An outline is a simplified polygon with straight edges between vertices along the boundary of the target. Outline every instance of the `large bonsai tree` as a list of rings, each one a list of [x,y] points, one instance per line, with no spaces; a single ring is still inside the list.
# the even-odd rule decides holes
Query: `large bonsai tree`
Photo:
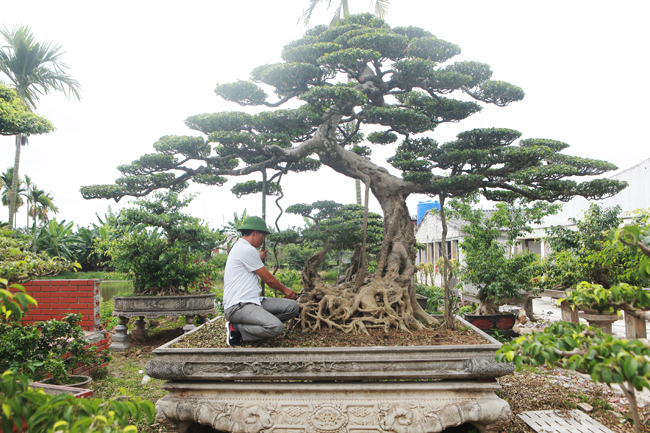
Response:
[[[525,93],[517,86],[491,79],[492,71],[487,64],[467,61],[446,64],[461,48],[417,27],[392,27],[370,14],[351,16],[332,26],[318,26],[307,31],[304,37],[283,47],[282,62],[254,68],[250,80],[216,85],[216,94],[239,105],[272,108],[254,115],[232,111],[188,117],[185,124],[207,136],[162,137],[154,146],[156,153],[145,155],[130,164],[118,167],[123,175],[115,184],[82,187],[81,192],[86,199],[145,195],[157,189],[183,190],[189,181],[221,186],[229,176],[247,175],[264,167],[282,170],[301,166],[313,154],[323,163],[341,174],[365,182],[381,205],[384,216],[383,241],[374,278],[356,291],[354,300],[338,318],[339,324],[364,323],[368,327],[418,328],[437,322],[416,303],[414,280],[415,239],[411,219],[404,200],[411,194],[462,196],[478,190],[492,200],[508,200],[516,196],[546,200],[567,200],[576,195],[592,198],[615,195],[625,184],[605,178],[578,183],[577,176],[597,175],[616,168],[613,164],[561,154],[568,145],[554,140],[529,139],[514,143],[522,134],[510,129],[476,129],[459,134],[457,140],[439,146],[430,135],[440,123],[460,121],[481,110],[479,103],[503,106],[522,99]],[[362,127],[371,130],[367,141],[381,146],[399,142],[389,163],[403,173],[398,177],[370,157],[371,148],[358,143]],[[463,93],[478,102],[461,101],[447,96],[453,92]],[[276,109],[292,101],[291,108]],[[272,98],[263,88],[274,90]]]

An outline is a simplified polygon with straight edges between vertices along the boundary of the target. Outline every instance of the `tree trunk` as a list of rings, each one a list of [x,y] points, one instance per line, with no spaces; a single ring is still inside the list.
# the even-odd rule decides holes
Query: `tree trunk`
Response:
[[[321,162],[336,171],[349,177],[362,180],[370,189],[382,208],[384,217],[382,245],[379,254],[377,271],[370,282],[357,290],[344,286],[333,287],[324,283],[316,273],[305,273],[304,289],[300,296],[301,310],[300,323],[303,329],[319,329],[322,324],[349,332],[354,331],[367,332],[367,328],[398,329],[406,331],[436,324],[437,320],[425,312],[417,302],[414,279],[416,254],[414,228],[405,200],[411,192],[410,185],[369,160],[346,149],[338,143],[336,134],[338,124],[344,115],[334,113],[326,117],[310,143],[317,151]],[[360,77],[359,90],[373,94],[373,80]],[[372,75],[373,71],[367,70],[368,75]]]
[[[446,242],[447,230],[446,218],[444,205],[446,196],[441,194],[439,195],[440,209],[440,216],[442,228],[442,238],[441,243],[443,259],[443,266],[441,274],[444,291],[444,310],[445,326],[450,329],[454,329],[455,327],[451,302],[451,295],[449,286],[450,278],[450,264],[448,258]]]
[[[14,167],[10,196],[9,217],[8,226],[10,229],[14,229],[15,223],[14,219],[15,219],[17,196],[18,187],[19,179],[19,169],[20,157],[22,142],[22,134],[17,134],[15,139],[16,145]]]
[[[357,205],[363,205],[361,197],[361,185],[360,187],[361,182],[359,179],[355,179],[355,185],[356,197],[356,201]]]

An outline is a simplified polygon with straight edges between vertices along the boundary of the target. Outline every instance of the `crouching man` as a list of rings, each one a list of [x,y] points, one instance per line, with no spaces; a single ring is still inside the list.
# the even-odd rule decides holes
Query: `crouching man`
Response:
[[[299,308],[296,300],[296,293],[279,282],[276,277],[267,270],[262,262],[269,250],[260,251],[256,250],[263,244],[265,235],[269,232],[263,219],[258,217],[248,217],[239,229],[242,236],[231,249],[225,267],[223,300],[227,334],[227,341],[230,346],[237,346],[245,342],[250,342],[280,336],[284,328],[283,323],[299,314]],[[270,287],[280,291],[286,299],[260,297],[261,289],[258,276]]]

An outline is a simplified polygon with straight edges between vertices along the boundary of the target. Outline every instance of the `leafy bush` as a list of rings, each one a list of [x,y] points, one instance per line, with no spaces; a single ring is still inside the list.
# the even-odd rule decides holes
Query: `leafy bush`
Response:
[[[444,289],[440,287],[434,286],[427,286],[419,284],[416,284],[416,293],[427,297],[427,305],[425,310],[430,314],[437,314],[441,311],[444,306]]]
[[[101,301],[100,306],[100,318],[102,327],[107,331],[113,330],[118,324],[120,318],[112,316],[112,313],[114,309],[114,303],[112,299],[105,301]]]
[[[460,280],[477,286],[480,305],[477,314],[497,314],[501,299],[519,296],[520,291],[534,291],[538,282],[532,279],[542,273],[538,255],[528,252],[513,254],[513,250],[519,237],[526,233],[532,233],[532,223],[540,223],[545,216],[557,213],[559,206],[541,202],[529,203],[525,201],[510,203],[500,203],[496,205],[497,209],[487,217],[480,209],[475,208],[477,198],[471,198],[452,202],[453,213],[469,223],[462,228],[467,235],[460,245],[465,255],[465,262],[460,271]]]
[[[84,337],[84,331],[78,324],[82,317],[79,313],[65,316],[63,320],[51,320],[28,325],[23,325],[15,321],[6,321],[0,322],[0,371],[11,370],[17,373],[25,373],[38,380],[51,374],[55,383],[65,384],[69,370],[81,365],[91,366],[107,362],[111,359],[108,351],[97,352],[95,347],[85,348],[89,343]]]
[[[210,252],[224,239],[218,232],[211,230],[198,219],[180,212],[191,202],[193,196],[182,200],[173,192],[155,193],[152,200],[137,200],[135,208],[122,210],[115,222],[120,236],[98,241],[98,249],[111,258],[111,264],[117,271],[126,273],[134,278],[134,295],[175,294],[196,290],[206,277],[215,271],[217,262],[210,261]]]
[[[31,242],[28,237],[17,235],[15,238],[12,231],[0,228],[0,278],[7,281],[4,286],[28,281],[43,276],[55,275],[65,270],[72,269],[76,264],[58,257],[52,258],[43,252],[35,253],[30,251]]]
[[[78,399],[69,394],[52,395],[44,393],[42,389],[29,387],[31,380],[25,375],[15,375],[10,371],[5,371],[0,381],[0,427],[3,432],[22,431],[29,433],[52,432],[83,433],[131,433],[138,431],[131,421],[137,422],[145,416],[150,424],[155,418],[155,408],[153,404],[138,397],[123,398],[124,394],[115,399],[104,401],[100,399]]]
[[[302,275],[300,271],[293,269],[280,269],[275,275],[276,277],[281,283],[295,291],[300,291],[302,288]]]
[[[650,283],[650,279],[637,272],[641,263],[648,260],[639,249],[622,248],[623,245],[609,239],[609,233],[617,230],[623,221],[620,216],[621,211],[620,207],[605,208],[593,203],[580,219],[571,218],[578,230],[571,230],[565,227],[553,226],[547,230],[548,242],[552,252],[544,263],[544,275],[539,282],[542,289],[563,289],[576,287],[582,280],[609,288],[619,283],[625,283],[642,286]]]

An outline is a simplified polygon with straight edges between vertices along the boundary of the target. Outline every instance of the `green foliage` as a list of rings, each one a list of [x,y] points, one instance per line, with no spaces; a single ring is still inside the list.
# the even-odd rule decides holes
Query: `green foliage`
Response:
[[[22,133],[29,134],[41,134],[51,132],[55,129],[52,123],[46,119],[32,112],[25,107],[20,100],[15,90],[8,88],[0,83],[0,135],[8,136]]]
[[[638,265],[638,274],[641,278],[650,279],[650,227],[646,218],[644,222],[647,225],[635,224],[631,224],[611,232],[611,239],[619,242],[616,247],[620,250],[625,246],[636,252],[639,252],[645,255],[645,257],[640,258]]]
[[[288,287],[298,292],[302,289],[302,275],[300,271],[295,269],[280,269],[275,275],[278,280],[283,284]],[[281,298],[284,295],[280,294]]]
[[[577,285],[575,290],[567,291],[567,295],[566,300],[571,304],[597,311],[606,314],[616,314],[619,309],[625,309],[650,310],[650,293],[639,287],[623,283],[607,288],[597,284],[593,284],[583,281]]]
[[[19,322],[12,321],[6,322],[0,322],[0,371],[11,370],[17,373],[25,373],[36,379],[41,379],[50,373],[56,383],[65,383],[68,371],[78,366],[91,366],[110,361],[108,350],[97,352],[95,347],[85,348],[89,344],[85,337],[84,331],[78,324],[82,317],[78,314],[69,314],[61,320],[51,320],[22,326]]]
[[[210,229],[198,219],[182,213],[181,210],[186,207],[192,198],[182,199],[172,192],[155,194],[152,200],[137,200],[136,207],[123,210],[116,219],[115,224],[118,236],[98,241],[97,248],[111,258],[111,265],[118,271],[132,276],[134,281],[134,294],[149,294],[172,293],[194,289],[196,285],[216,270],[216,263],[210,260],[211,250],[223,241],[222,235]]]
[[[609,288],[619,283],[626,283],[634,285],[646,285],[649,281],[647,276],[640,275],[637,271],[647,259],[640,248],[635,249],[625,248],[609,238],[609,232],[617,230],[622,223],[620,216],[620,207],[604,208],[596,204],[592,204],[581,219],[572,218],[571,220],[576,226],[577,230],[571,230],[565,227],[553,226],[547,230],[547,240],[552,252],[544,264],[544,275],[539,282],[542,289],[562,289],[576,287],[580,282],[585,281]],[[627,233],[627,229],[621,229],[620,233]]]
[[[110,300],[100,302],[100,318],[103,329],[107,331],[111,331],[117,326],[119,322],[119,318],[111,315],[114,310],[114,304],[113,299],[108,299]]]
[[[81,433],[135,433],[137,429],[131,422],[137,422],[144,418],[150,423],[155,419],[155,408],[153,403],[131,396],[125,399],[124,389],[118,398],[105,401],[96,398],[88,399],[80,399],[68,394],[51,395],[38,388],[30,387],[31,381],[26,375],[16,375],[10,371],[5,371],[0,381],[0,404],[2,408],[0,415],[0,428],[5,432],[10,432],[15,429],[29,433],[52,432]]]
[[[28,311],[31,305],[32,307],[38,305],[36,300],[26,293],[24,287],[18,284],[14,284],[9,288],[17,290],[17,292],[11,292],[7,286],[8,283],[6,279],[0,279],[0,323],[15,322],[20,322],[22,318]]]
[[[533,278],[541,273],[541,269],[537,254],[526,252],[513,255],[512,251],[519,237],[526,233],[532,233],[532,223],[540,223],[545,216],[558,212],[559,206],[541,202],[529,203],[525,202],[499,203],[496,210],[487,217],[481,210],[471,207],[476,203],[474,198],[461,201],[454,201],[451,205],[451,213],[464,219],[468,224],[462,228],[467,235],[460,245],[465,255],[465,262],[460,271],[460,277],[463,282],[475,285],[479,289],[478,298],[483,302],[490,300],[497,302],[503,298],[518,296],[520,290],[533,291],[538,283]]]
[[[415,285],[416,293],[427,297],[427,304],[425,310],[430,314],[439,314],[444,306],[444,289],[440,287],[434,286],[429,286],[418,284]]]
[[[59,257],[50,258],[45,252],[34,253],[30,251],[31,241],[27,236],[19,236],[13,237],[12,232],[5,229],[0,229],[0,278],[8,282],[4,285],[25,282],[40,277],[51,275],[55,275],[64,270],[71,269],[76,265]]]
[[[84,255],[85,249],[83,238],[77,234],[73,233],[73,222],[66,223],[65,219],[59,223],[56,219],[53,219],[43,226],[38,233],[37,242],[37,247],[38,251],[43,251],[51,257],[61,257],[69,261],[76,261],[77,258]]]
[[[623,340],[604,334],[600,330],[591,328],[585,325],[568,322],[553,322],[544,331],[526,335],[503,345],[497,352],[496,359],[502,362],[513,362],[517,365],[522,363],[537,366],[547,364],[574,370],[589,374],[595,382],[623,384],[628,381],[637,390],[650,387],[650,363],[646,360],[650,353],[650,348],[638,340]]]

